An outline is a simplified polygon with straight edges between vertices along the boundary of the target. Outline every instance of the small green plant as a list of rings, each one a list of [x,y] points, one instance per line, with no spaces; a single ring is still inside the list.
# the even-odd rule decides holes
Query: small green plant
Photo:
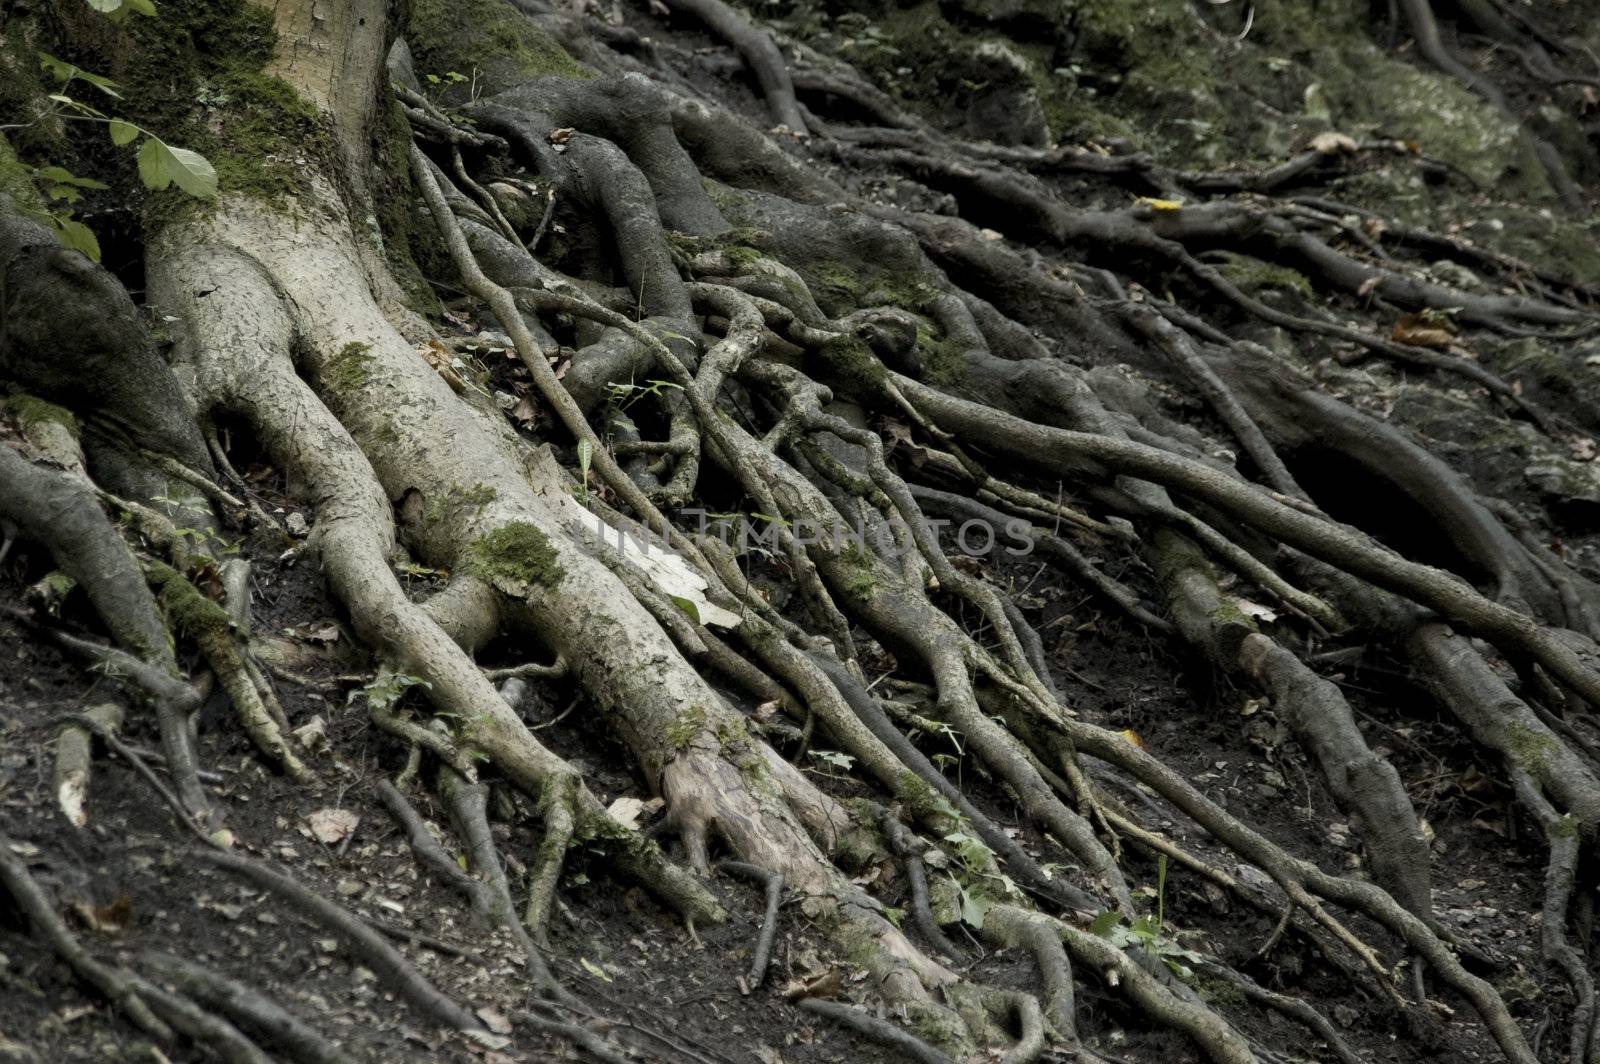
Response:
[[[958,817],[958,830],[944,836],[944,841],[952,845],[959,869],[949,874],[958,892],[960,907],[960,919],[976,929],[981,929],[989,909],[1000,900],[1020,900],[1023,894],[1010,877],[995,870],[993,851],[971,831],[969,821]]]
[[[1139,947],[1164,964],[1179,977],[1188,978],[1194,973],[1187,963],[1204,960],[1200,954],[1181,945],[1179,941],[1180,932],[1170,928],[1164,923],[1164,894],[1167,866],[1166,856],[1161,854],[1158,858],[1157,912],[1128,920],[1124,914],[1115,910],[1103,911],[1090,926],[1091,932],[1120,948]]]
[[[346,703],[354,703],[357,698],[365,698],[370,711],[384,712],[392,710],[401,700],[409,689],[416,687],[431,689],[431,683],[421,678],[408,674],[383,670],[371,681],[360,688],[350,692]]]
[[[191,540],[198,546],[204,546],[208,544],[215,544],[214,553],[223,556],[231,556],[240,554],[242,549],[242,541],[231,542],[219,535],[214,527],[208,526],[203,529],[188,527],[175,527],[173,533],[180,539]]]
[[[174,185],[194,198],[211,201],[218,193],[217,171],[205,157],[191,150],[172,146],[151,131],[105,112],[70,94],[74,84],[86,84],[114,101],[123,98],[115,81],[39,50],[40,66],[61,83],[55,92],[47,94],[51,105],[25,125],[55,120],[104,124],[114,146],[127,147],[138,141],[137,170],[144,186],[156,191]],[[17,203],[18,211],[51,228],[59,241],[98,262],[102,251],[92,230],[75,216],[72,209],[85,191],[109,187],[101,181],[76,175],[60,165],[33,166],[7,157],[0,160],[0,179],[19,176],[32,184],[48,207]],[[131,12],[151,16],[156,13],[151,0],[87,0],[90,7],[117,20]]]
[[[667,389],[681,390],[681,386],[673,382],[662,380],[648,380],[644,384],[612,382],[608,386],[608,402],[614,410],[625,412],[640,400],[648,396],[662,397]]]
[[[851,769],[856,760],[853,756],[840,752],[829,750],[810,750],[810,756],[838,769],[847,772]]]

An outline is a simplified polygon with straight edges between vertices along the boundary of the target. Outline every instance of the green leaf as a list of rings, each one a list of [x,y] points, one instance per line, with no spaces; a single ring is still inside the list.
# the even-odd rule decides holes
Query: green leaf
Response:
[[[960,894],[960,919],[976,929],[982,929],[988,911],[993,905],[992,901],[972,891],[958,883]]]
[[[601,967],[585,957],[580,957],[580,963],[584,969],[592,975],[602,980],[607,983],[613,982],[612,977]]]
[[[112,119],[108,127],[109,134],[113,143],[118,146],[126,146],[139,136],[139,128],[121,119]]]
[[[40,179],[56,183],[91,189],[107,189],[108,185],[93,179],[79,177],[62,167],[55,165],[51,165],[40,168],[35,171],[35,176]]]
[[[1110,934],[1111,930],[1119,924],[1121,919],[1121,913],[1116,910],[1107,910],[1100,913],[1090,925],[1090,932],[1098,937],[1107,938]]]
[[[591,443],[586,437],[577,441],[577,459],[585,482],[587,482],[592,459],[593,448]]]
[[[114,98],[121,98],[121,94],[116,91],[116,82],[109,78],[89,72],[40,50],[41,66],[62,82],[74,80],[82,81],[94,86]],[[117,0],[119,7],[122,0]]]
[[[101,260],[101,251],[95,234],[84,224],[74,219],[64,217],[52,216],[53,224],[57,235],[63,244],[81,252],[97,263]]]
[[[697,625],[702,623],[697,605],[690,599],[679,596],[669,596],[674,604],[681,610]]]
[[[180,189],[199,199],[214,199],[217,193],[217,175],[213,166],[202,156],[190,150],[172,147],[151,135],[141,146],[137,157],[139,174],[142,182],[149,188],[159,190],[175,183]]]
[[[157,10],[152,0],[125,0],[125,5],[128,9],[145,16],[154,17],[157,15]]]
[[[94,10],[103,14],[110,14],[119,10],[123,5],[123,0],[86,0],[86,4]]]

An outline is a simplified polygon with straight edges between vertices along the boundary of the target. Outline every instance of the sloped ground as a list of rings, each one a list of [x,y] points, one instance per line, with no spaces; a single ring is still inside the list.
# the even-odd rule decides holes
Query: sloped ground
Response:
[[[823,19],[810,7],[761,10],[817,46],[852,58],[964,136],[1035,110],[1047,136],[1153,151],[1176,166],[1275,160],[1318,131],[1414,138],[1423,157],[1363,154],[1306,193],[1384,211],[1593,280],[1592,237],[1527,166],[1508,167],[1514,133],[1441,75],[1420,72],[1379,43],[1355,48],[1352,27],[1335,19],[1272,24],[1263,12],[1243,46],[1210,37],[1188,9],[1148,51],[1128,54],[1126,33],[1075,31],[1085,50],[1053,40],[1025,5],[995,33],[962,5],[919,5],[872,19]],[[297,917],[223,875],[195,867],[150,789],[113,758],[97,762],[89,828],[73,832],[50,800],[51,749],[58,717],[115,695],[110,685],[0,617],[0,827],[30,860],[48,852],[34,872],[75,910],[87,940],[108,951],[171,951],[252,980],[364,1059],[491,1060],[494,1054],[410,1026],[384,990]],[[405,951],[449,994],[498,1015],[515,1015],[522,992],[509,941],[471,925],[457,898],[420,871],[371,787],[405,752],[372,729],[348,696],[370,677],[370,662],[341,655],[349,641],[310,564],[283,557],[293,541],[248,542],[262,629],[317,647],[327,660],[276,686],[294,724],[325,719],[337,766],[315,790],[271,774],[220,711],[203,714],[201,752],[238,838],[371,919],[468,951],[465,957],[412,941]],[[734,919],[694,932],[579,853],[569,859],[551,934],[559,974],[584,998],[710,1059],[874,1060],[884,1053],[783,1002],[790,980],[860,977],[793,906],[785,907],[769,986],[746,996],[737,984],[758,928],[760,892],[722,876],[712,884]],[[1233,688],[1036,565],[1007,563],[1020,606],[1044,637],[1057,686],[1085,720],[1130,732],[1231,811],[1326,869],[1362,870],[1362,846],[1269,705]],[[1431,833],[1436,909],[1442,921],[1487,955],[1516,1020],[1538,1040],[1570,1006],[1537,952],[1544,844],[1514,807],[1500,767],[1440,716],[1395,660],[1378,648],[1330,640],[1308,656],[1349,698],[1369,743],[1394,762]],[[1381,362],[1342,365],[1329,346],[1259,327],[1240,326],[1312,373],[1324,389],[1397,424],[1471,478],[1477,490],[1539,514],[1575,569],[1595,577],[1600,483],[1583,433],[1557,440],[1488,410],[1479,392]],[[1275,924],[1176,866],[1162,892],[1167,921],[1265,985],[1315,1000],[1366,1060],[1412,1058],[1416,1042],[1395,1042],[1390,1014],[1291,936],[1257,959]],[[138,1040],[117,1013],[81,991],[7,919],[0,923],[0,1034],[0,1059],[95,1060],[123,1057]],[[1474,337],[1474,354],[1525,392],[1593,431],[1597,347]],[[556,752],[584,766],[601,800],[648,795],[586,704],[555,682],[537,686],[519,708]],[[1456,561],[1425,515],[1397,499],[1375,523],[1370,488],[1341,489],[1341,470],[1308,450],[1289,462],[1329,513],[1357,516],[1413,558]],[[1138,1061],[1197,1059],[1186,1041],[1151,1031],[1118,1000],[1086,989],[1079,1012],[1086,1044],[1114,1058]],[[683,50],[683,75],[755,119],[762,109],[734,67],[718,66],[714,41],[631,11],[623,19]],[[902,205],[938,203],[938,194],[869,158],[838,158],[827,145],[788,144],[858,192]],[[1305,1058],[1320,1055],[1299,1026],[1237,1005],[1228,987],[1195,984],[1261,1042]],[[1276,305],[1302,306],[1312,282],[1242,260],[1224,263]],[[1019,955],[983,953],[964,940],[972,970],[993,985],[1026,985],[1032,969]],[[1159,800],[1128,796],[1200,854],[1243,877],[1252,871],[1187,829]],[[1435,1044],[1443,1059],[1497,1059],[1479,1026],[1451,1023]],[[0,598],[15,601],[49,566],[22,545],[0,571]],[[1062,178],[1055,190],[1072,203],[1124,206],[1133,192],[1106,181]],[[1011,802],[975,769],[949,767],[1003,825],[1018,825]],[[354,833],[330,845],[311,837],[312,814],[329,808],[356,813]],[[1213,430],[1198,401],[1151,381],[1168,417]],[[835,764],[808,756],[801,761],[831,794],[867,793]],[[1151,604],[1161,601],[1154,579],[1128,556],[1103,560]],[[531,853],[539,842],[522,817],[498,821],[503,854]],[[1318,291],[1316,301],[1346,315],[1383,318],[1391,309]],[[571,1046],[526,1034],[513,1059],[562,1059]],[[862,876],[892,906],[905,890],[889,869]],[[260,496],[269,509],[289,506],[267,470]],[[154,748],[154,729],[135,715],[128,739]],[[1134,858],[1139,890],[1156,891],[1154,865]],[[1019,52],[1022,64],[966,46],[984,40]],[[1444,265],[1450,284],[1489,287],[1458,265]],[[648,1058],[666,1043],[623,1033]],[[1115,360],[1067,340],[1087,365]],[[1363,94],[1362,82],[1381,79],[1399,91]],[[1045,842],[1019,826],[1026,847],[1048,856]],[[976,68],[932,60],[971,51]],[[1551,8],[1577,28],[1580,4]],[[925,750],[943,752],[940,736],[922,736]],[[69,601],[68,621],[89,622]]]

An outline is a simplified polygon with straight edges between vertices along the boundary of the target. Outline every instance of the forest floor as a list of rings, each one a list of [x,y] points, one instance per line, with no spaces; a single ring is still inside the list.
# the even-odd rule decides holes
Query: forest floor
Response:
[[[46,846],[60,859],[43,876],[92,943],[119,951],[162,950],[250,980],[365,1060],[558,1060],[582,1056],[558,1039],[506,1053],[443,1040],[423,1026],[409,1026],[370,972],[342,956],[318,928],[260,892],[184,860],[168,811],[128,767],[112,759],[97,768],[91,823],[79,832],[67,827],[50,792],[56,722],[113,694],[110,682],[0,618],[0,830],[22,847]],[[337,761],[318,787],[294,783],[268,769],[215,703],[202,712],[200,749],[213,792],[247,851],[281,861],[311,886],[392,931],[407,953],[446,994],[501,1015],[514,1014],[527,987],[505,935],[471,925],[456,896],[420,869],[372,787],[405,750],[371,725],[356,696],[370,666],[341,652],[348,639],[312,565],[294,556],[295,541],[275,536],[241,543],[255,577],[260,628],[317,647],[325,664],[276,687],[295,726],[323,720]],[[885,1051],[792,1006],[785,995],[819,980],[860,975],[832,951],[795,905],[785,906],[768,984],[746,995],[740,981],[760,924],[761,892],[727,876],[711,881],[732,919],[691,933],[669,910],[576,851],[569,857],[551,937],[556,971],[583,999],[736,1061],[841,1062],[881,1059]],[[1360,869],[1360,845],[1315,772],[1260,701],[1212,679],[1036,561],[1006,559],[999,574],[1043,637],[1058,688],[1085,720],[1131,732],[1225,807],[1247,817],[1275,842],[1330,869]],[[1508,795],[1492,782],[1496,768],[1383,662],[1357,658],[1330,672],[1360,714],[1367,704],[1413,707],[1416,715],[1362,714],[1369,741],[1394,761],[1434,835],[1436,911],[1467,940],[1502,963],[1501,986],[1520,1021],[1534,1028],[1550,1011],[1536,945],[1543,849],[1536,835],[1518,841]],[[1165,876],[1164,913],[1180,940],[1234,963],[1266,985],[1316,999],[1350,1044],[1372,1062],[1401,1061],[1412,1051],[1394,1046],[1385,1009],[1287,939],[1264,964],[1249,959],[1273,934],[1273,921],[1177,867]],[[0,922],[0,1035],[19,1035],[47,1062],[119,1060],[138,1034],[119,1013],[76,985],[52,954]],[[519,710],[552,748],[585,768],[601,801],[650,797],[588,706],[556,682],[536,684]],[[1197,1049],[1170,1031],[1141,1029],[1118,1000],[1080,990],[1080,1029],[1088,1046],[1132,1063],[1201,1060]],[[967,935],[959,967],[996,986],[1024,986],[1034,975],[1024,950],[988,951]],[[952,768],[952,777],[1036,856],[1055,849],[1019,824],[1013,805],[992,782]],[[1153,824],[1238,876],[1259,875],[1144,795]],[[24,549],[0,568],[0,601],[18,598],[49,561]],[[1266,1012],[1251,1035],[1314,1058],[1301,1028]],[[814,780],[839,798],[871,793],[826,759],[806,757]],[[494,824],[502,854],[530,853],[539,842],[528,818]],[[1442,1059],[1495,1060],[1498,1052],[1477,1027],[1465,1027]],[[329,843],[312,830],[328,809],[354,814],[355,829]],[[905,886],[885,867],[869,888],[890,906],[902,902]],[[273,513],[294,509],[261,467],[259,500]],[[154,724],[133,718],[124,733],[137,747],[157,747]],[[1144,860],[1139,889],[1156,892],[1156,866]],[[1136,588],[1148,580],[1132,564],[1119,576]],[[423,806],[424,816],[448,825],[445,810]]]

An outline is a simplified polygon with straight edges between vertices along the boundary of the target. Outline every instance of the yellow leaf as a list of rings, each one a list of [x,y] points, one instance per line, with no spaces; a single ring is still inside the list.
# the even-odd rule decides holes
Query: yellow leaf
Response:
[[[592,975],[608,983],[613,982],[613,978],[599,966],[585,957],[580,957],[580,962],[583,968]]]
[[[1145,743],[1141,737],[1132,729],[1124,729],[1119,734],[1131,744],[1141,749],[1145,749]]]
[[[1183,205],[1181,201],[1140,196],[1136,198],[1136,204],[1158,211],[1176,211],[1181,209]]]

